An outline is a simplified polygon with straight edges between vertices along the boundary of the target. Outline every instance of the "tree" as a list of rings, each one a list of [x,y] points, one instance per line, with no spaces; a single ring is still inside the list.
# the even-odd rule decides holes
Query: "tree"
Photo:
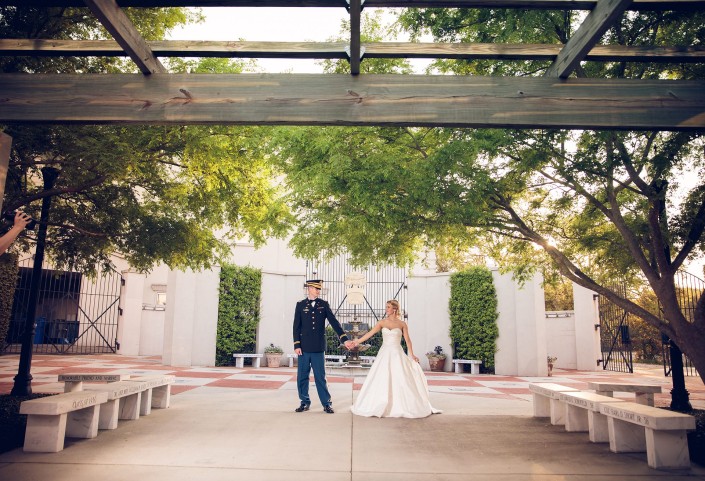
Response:
[[[313,212],[311,229],[296,231],[292,244],[304,255],[321,249],[349,249],[355,262],[385,261],[408,262],[415,253],[452,239],[456,246],[479,244],[506,268],[512,267],[521,279],[537,268],[547,257],[565,278],[603,295],[672,338],[692,360],[702,377],[705,371],[705,293],[701,293],[694,316],[687,318],[677,303],[675,275],[678,269],[705,248],[705,172],[702,156],[705,141],[701,134],[658,132],[592,132],[435,129],[326,128],[293,130],[277,142],[293,205],[299,212]],[[402,24],[419,32],[428,27],[439,40],[486,41],[515,36],[523,41],[563,42],[574,32],[574,14],[548,11],[522,15],[515,11],[458,9],[438,11],[418,10],[402,15]],[[686,44],[696,43],[705,23],[703,14],[649,13],[628,15],[605,35],[605,42],[632,45],[675,42]],[[666,75],[673,78],[702,78],[702,68],[687,65],[603,64],[588,62],[579,70],[578,75],[642,78]],[[549,62],[470,62],[440,61],[435,67],[454,73],[533,75],[545,69]],[[664,319],[608,288],[606,280],[613,278],[644,278],[662,306]]]
[[[230,252],[230,239],[248,236],[260,244],[267,237],[284,235],[288,213],[279,197],[265,153],[259,148],[265,128],[208,126],[164,127],[9,125],[4,129],[13,139],[4,203],[6,209],[22,208],[38,218],[39,199],[53,195],[47,251],[57,264],[91,273],[100,264],[109,265],[111,254],[120,253],[137,269],[145,270],[162,261],[173,268],[206,267]],[[0,36],[50,38],[103,38],[106,34],[87,9],[38,9],[5,7],[0,16]],[[127,61],[108,58],[14,59],[2,59],[3,71],[26,71],[93,72],[135,70]],[[161,38],[170,28],[193,19],[182,9],[130,9],[126,11],[142,34],[148,39]],[[238,73],[245,64],[224,59],[205,59],[198,61],[171,61],[171,71]],[[46,193],[41,190],[40,169],[45,166],[57,167],[61,172],[54,188]],[[16,247],[29,249],[28,242],[19,242]]]

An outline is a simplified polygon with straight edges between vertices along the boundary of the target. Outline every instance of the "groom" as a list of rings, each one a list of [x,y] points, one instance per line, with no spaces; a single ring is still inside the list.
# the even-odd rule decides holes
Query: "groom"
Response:
[[[309,375],[312,368],[319,398],[326,413],[334,413],[331,397],[327,387],[325,376],[325,353],[326,345],[325,324],[326,318],[348,350],[353,346],[326,301],[319,298],[323,280],[307,280],[305,284],[308,293],[308,297],[296,304],[293,328],[293,336],[295,352],[298,357],[297,383],[300,405],[294,412],[303,412],[309,410],[311,402],[309,395]]]

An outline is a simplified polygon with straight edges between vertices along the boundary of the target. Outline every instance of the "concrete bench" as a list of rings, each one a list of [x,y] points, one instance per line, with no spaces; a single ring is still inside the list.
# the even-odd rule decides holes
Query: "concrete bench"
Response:
[[[107,393],[107,402],[100,406],[99,425],[99,429],[111,430],[118,428],[118,420],[134,420],[139,419],[141,407],[141,397],[143,392],[148,390],[147,383],[133,380],[98,385],[98,384],[85,385],[85,391]]]
[[[463,371],[462,364],[471,364],[471,374],[480,374],[479,368],[483,361],[476,360],[452,359],[454,365],[454,369],[455,373],[462,373]]]
[[[565,392],[578,392],[577,389],[553,383],[530,383],[529,388],[533,395],[533,399],[534,417],[550,417],[551,425],[565,425],[565,405],[560,399],[560,393]]]
[[[28,415],[23,450],[29,452],[58,452],[63,450],[65,437],[88,438],[93,438],[97,436],[99,424],[99,407],[107,402],[108,394],[104,392],[93,392],[79,391],[54,395],[22,402],[20,406],[20,414]]]
[[[595,390],[597,394],[613,397],[613,392],[630,392],[635,393],[636,403],[650,406],[654,406],[654,393],[662,393],[662,386],[644,384],[628,383],[596,382],[588,382],[588,389]]]
[[[600,413],[600,405],[606,403],[620,403],[625,401],[601,395],[591,392],[577,391],[579,392],[560,392],[559,398],[565,405],[565,429],[569,432],[589,432],[589,438],[592,443],[609,442],[607,417]]]
[[[617,453],[642,452],[646,451],[648,464],[652,468],[686,468],[690,467],[690,461],[687,438],[687,431],[696,429],[695,418],[688,415],[654,407],[625,401],[620,403],[605,403],[600,405],[600,413],[608,417],[608,427],[610,450]]]
[[[151,375],[138,377],[127,380],[133,382],[146,382],[147,388],[143,393],[141,397],[140,415],[146,415],[150,414],[152,408],[156,408],[165,409],[170,407],[170,388],[171,384],[175,383],[175,375]]]
[[[295,354],[287,354],[288,362],[288,367],[293,367],[295,358],[298,358],[298,355],[294,353]]]
[[[326,363],[343,364],[344,360],[345,362],[346,355],[325,355],[325,359]]]
[[[130,374],[107,374],[85,373],[65,373],[58,376],[58,382],[64,382],[64,392],[71,392],[83,390],[83,382],[97,382],[108,383],[122,381],[130,378]]]
[[[236,360],[236,368],[244,368],[244,358],[252,358],[253,367],[260,368],[260,361],[264,354],[253,354],[241,353],[237,353],[232,355]]]

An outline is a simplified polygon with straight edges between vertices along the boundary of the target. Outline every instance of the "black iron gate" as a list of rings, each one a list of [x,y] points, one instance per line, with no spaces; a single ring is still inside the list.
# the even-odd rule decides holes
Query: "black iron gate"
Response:
[[[90,277],[77,272],[56,270],[46,263],[42,270],[37,304],[33,345],[33,352],[55,354],[67,353],[74,354],[85,354],[117,352],[117,332],[120,309],[119,305],[121,288],[124,282],[122,276],[113,269]],[[26,324],[26,314],[32,275],[32,258],[21,260],[9,328],[3,353],[19,353]]]
[[[694,322],[694,316],[697,303],[705,288],[705,281],[687,272],[682,271],[678,271],[675,276],[676,292],[678,303],[684,315],[690,322]],[[670,353],[670,339],[665,334],[662,338],[663,367],[665,376],[670,376],[672,367]],[[683,370],[685,376],[698,376],[699,374],[688,357],[683,353]],[[663,310],[659,303],[659,314],[663,320]]]
[[[600,332],[603,370],[633,373],[633,359],[632,344],[629,331],[628,315],[627,311],[613,303],[603,295],[599,295]],[[610,286],[611,290],[626,299],[626,285]]]
[[[321,297],[328,301],[334,313],[346,331],[351,329],[350,321],[356,320],[362,322],[360,328],[368,329],[385,315],[386,300],[396,299],[400,304],[402,311],[406,313],[407,298],[406,279],[407,275],[405,267],[382,266],[382,267],[370,265],[364,268],[352,268],[348,262],[349,256],[344,254],[329,260],[322,260],[306,261],[306,279],[324,279]],[[349,306],[345,303],[347,290],[345,283],[345,276],[352,271],[364,272],[366,280],[365,299],[362,305]],[[327,333],[327,354],[345,354],[344,349],[340,348],[338,337],[329,327]],[[372,345],[363,355],[375,355],[381,344],[381,336],[375,336],[366,343]]]

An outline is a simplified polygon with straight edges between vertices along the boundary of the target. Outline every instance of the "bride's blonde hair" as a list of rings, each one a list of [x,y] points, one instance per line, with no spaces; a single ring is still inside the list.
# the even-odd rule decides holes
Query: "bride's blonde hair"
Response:
[[[386,301],[388,305],[389,304],[395,309],[397,316],[398,314],[399,319],[403,321],[403,315],[400,306],[399,302],[395,299],[394,299]]]

